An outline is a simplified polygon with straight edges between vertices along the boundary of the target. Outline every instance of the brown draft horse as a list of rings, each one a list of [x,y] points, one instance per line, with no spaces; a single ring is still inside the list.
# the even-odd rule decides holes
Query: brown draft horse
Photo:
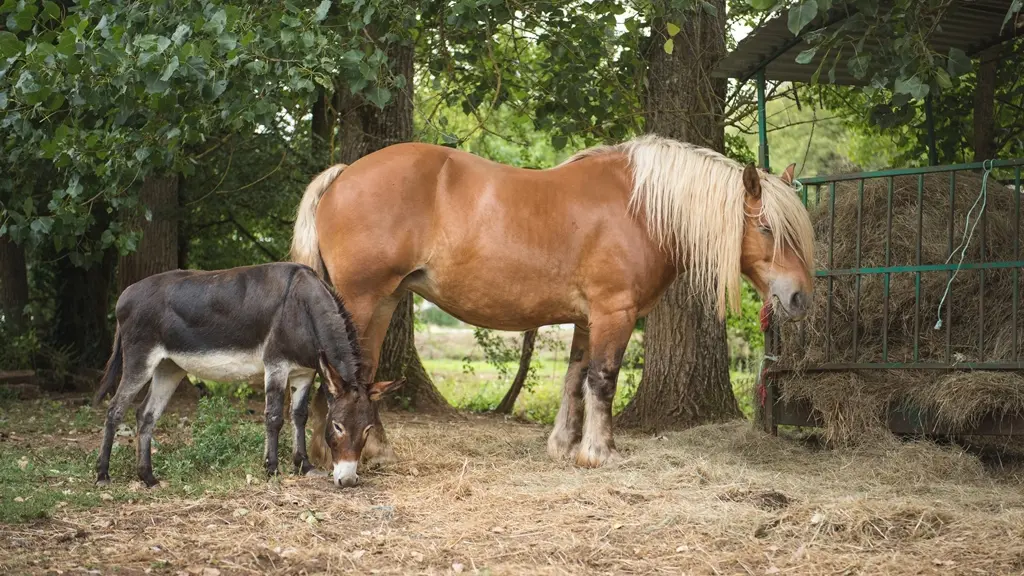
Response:
[[[781,178],[735,162],[711,150],[648,134],[624,143],[584,150],[553,169],[533,170],[510,167],[447,147],[415,143],[396,144],[366,156],[348,166],[336,164],[316,177],[307,188],[297,213],[291,257],[325,275],[345,300],[364,349],[363,381],[372,383],[386,329],[400,298],[411,290],[467,323],[498,330],[521,331],[558,323],[576,324],[562,401],[546,450],[552,458],[571,457],[579,466],[596,467],[618,458],[612,435],[612,403],[622,356],[637,319],[647,314],[680,271],[696,295],[716,303],[719,316],[739,306],[741,275],[748,277],[765,301],[779,300],[775,308],[794,319],[804,317],[812,296],[813,230],[807,213],[791,186],[793,165]],[[316,465],[329,466],[329,450],[322,442],[327,401],[318,393],[314,404],[311,457]],[[394,456],[378,420],[364,451],[364,461],[394,461]]]

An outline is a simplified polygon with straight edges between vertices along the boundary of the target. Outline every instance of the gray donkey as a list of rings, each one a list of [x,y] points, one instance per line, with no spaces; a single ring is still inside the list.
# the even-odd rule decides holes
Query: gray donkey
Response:
[[[285,386],[292,386],[292,416],[294,427],[294,463],[297,472],[305,474],[315,470],[307,458],[305,436],[309,394],[316,373],[321,375],[320,393],[327,395],[330,425],[325,427],[325,438],[332,451],[334,483],[339,486],[352,486],[358,482],[357,467],[373,418],[371,403],[404,380],[368,384],[357,382],[360,359],[356,331],[339,296],[307,266],[290,263],[277,263],[215,271],[172,271],[150,276],[126,288],[116,304],[117,330],[113,350],[94,404],[116,388],[108,409],[97,472],[97,484],[109,484],[109,461],[115,432],[127,408],[147,382],[152,382],[143,407],[137,411],[138,474],[148,487],[156,485],[151,458],[151,442],[154,426],[185,373],[212,380],[231,381],[264,375],[266,398],[265,464],[268,475],[277,474],[278,437],[283,424]]]

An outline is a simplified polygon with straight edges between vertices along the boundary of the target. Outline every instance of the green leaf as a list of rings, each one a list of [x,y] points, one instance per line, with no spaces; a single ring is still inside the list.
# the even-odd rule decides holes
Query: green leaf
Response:
[[[895,94],[906,94],[916,99],[923,99],[929,94],[929,84],[923,83],[916,75],[908,78],[898,78],[895,83],[894,90]]]
[[[49,0],[43,1],[43,10],[46,15],[51,19],[56,20],[61,20],[61,10],[59,6],[55,3]]]
[[[862,54],[851,58],[848,62],[848,68],[850,72],[855,78],[860,79],[864,78],[866,76],[868,68],[870,64],[870,54]]]
[[[946,90],[952,88],[952,82],[950,77],[948,73],[944,70],[940,68],[935,69],[936,75],[936,81],[941,89]]]
[[[317,23],[321,22],[326,19],[332,4],[332,0],[323,0],[316,9],[315,16],[315,20]]]
[[[157,53],[163,53],[171,44],[171,40],[163,36],[158,36],[156,40]]]
[[[6,59],[18,55],[24,50],[25,46],[17,37],[16,35],[8,31],[0,31],[0,59]]]
[[[1009,8],[1007,13],[1001,26],[1000,33],[1001,35],[1004,28],[1016,14],[1020,13],[1021,10],[1024,9],[1024,0],[1014,0]]]
[[[564,149],[567,144],[567,137],[560,134],[556,134],[551,137],[551,143],[555,150],[558,151]]]
[[[6,108],[8,103],[8,99],[7,92],[5,91],[0,91],[0,110],[2,110]]]
[[[701,6],[705,13],[706,13],[710,16],[715,17],[718,15],[718,11],[717,7],[706,0],[701,0]]]
[[[668,33],[670,37],[674,37],[680,30],[679,26],[669,21],[666,26]]]
[[[803,29],[814,20],[817,15],[818,9],[818,5],[817,0],[802,0],[790,9],[788,15],[788,28],[794,36],[798,36]]]
[[[378,86],[375,86],[366,91],[366,98],[371,102],[380,108],[383,108],[391,99],[391,94],[389,90]]]
[[[302,45],[306,48],[309,48],[313,46],[315,39],[314,33],[310,30],[307,30],[302,33],[301,38]]]
[[[771,8],[775,5],[775,0],[748,0],[751,7],[757,10],[762,11],[767,10]]]
[[[220,35],[225,29],[227,21],[227,15],[224,9],[220,9],[206,23],[203,28],[204,31],[211,32],[216,35]]]
[[[797,56],[795,60],[797,64],[807,64],[811,62],[817,50],[817,47],[813,47],[808,49],[801,51]]]
[[[176,45],[180,46],[191,34],[191,28],[186,24],[181,23],[177,26],[174,32],[171,37],[172,42]]]
[[[672,55],[674,48],[674,43],[672,38],[670,38],[664,43],[663,48],[666,53]]]
[[[973,71],[973,64],[971,60],[964,51],[958,48],[950,48],[949,52],[947,70],[951,77],[958,77]]]
[[[160,78],[163,81],[168,81],[178,69],[180,64],[177,56],[173,56],[168,63],[163,73]]]

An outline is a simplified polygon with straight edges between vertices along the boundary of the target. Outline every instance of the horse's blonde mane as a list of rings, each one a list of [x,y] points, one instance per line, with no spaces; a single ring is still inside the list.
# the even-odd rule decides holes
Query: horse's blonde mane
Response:
[[[650,235],[680,266],[688,270],[689,280],[694,291],[716,299],[719,316],[724,317],[727,308],[735,312],[740,309],[740,261],[744,222],[744,203],[743,166],[715,151],[655,135],[645,135],[614,146],[599,146],[578,152],[562,164],[568,164],[588,157],[616,152],[626,155],[633,173],[633,187],[629,207],[632,214],[643,214]],[[793,189],[776,176],[761,173],[762,217],[773,232],[776,255],[785,245],[794,249],[808,268],[813,265],[813,232],[807,212]]]

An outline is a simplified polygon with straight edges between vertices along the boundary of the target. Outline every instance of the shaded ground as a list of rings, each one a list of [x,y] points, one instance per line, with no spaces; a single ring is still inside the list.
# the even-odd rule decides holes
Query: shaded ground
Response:
[[[0,422],[7,434],[0,444],[0,506],[7,523],[0,525],[0,571],[7,573],[53,572],[239,574],[345,573],[616,574],[1018,574],[1024,571],[1024,472],[1014,468],[991,469],[957,448],[882,440],[871,448],[828,451],[796,439],[768,438],[739,423],[711,426],[651,438],[621,433],[616,437],[625,459],[619,467],[587,471],[549,460],[544,451],[547,427],[482,416],[460,416],[444,421],[390,413],[384,419],[402,462],[388,468],[362,473],[362,486],[340,492],[321,480],[285,476],[269,483],[258,476],[262,430],[256,418],[207,402],[196,416],[180,403],[182,413],[166,416],[157,438],[164,441],[154,458],[157,475],[170,480],[152,492],[132,483],[130,435],[115,458],[114,487],[100,492],[91,485],[98,416],[69,402],[47,408],[71,421],[48,430],[49,439],[28,431],[27,418],[42,429],[38,403],[6,403]],[[26,519],[18,510],[50,497],[58,498]],[[225,437],[246,439],[239,446],[215,444]],[[237,418],[226,434],[221,416]]]

